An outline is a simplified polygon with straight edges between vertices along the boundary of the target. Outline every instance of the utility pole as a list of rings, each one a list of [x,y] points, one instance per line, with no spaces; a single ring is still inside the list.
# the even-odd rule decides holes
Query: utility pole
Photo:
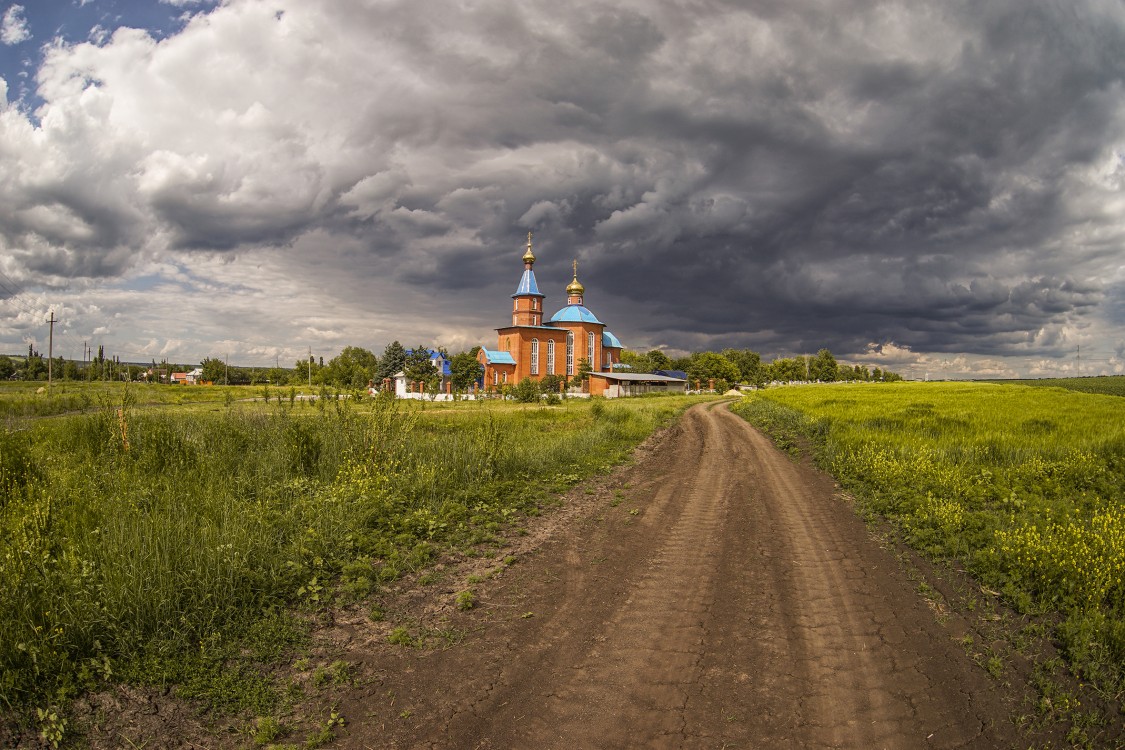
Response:
[[[308,385],[311,390],[311,379],[312,361],[311,346],[309,346],[308,351]]]
[[[224,367],[224,385],[229,385],[229,352],[225,354]]]
[[[1077,374],[1081,376],[1081,364],[1080,343],[1077,346]]]
[[[53,310],[51,309],[49,319],[50,326],[49,341],[48,374],[48,390],[51,387],[53,379],[52,364],[53,366],[53,327],[56,321]]]

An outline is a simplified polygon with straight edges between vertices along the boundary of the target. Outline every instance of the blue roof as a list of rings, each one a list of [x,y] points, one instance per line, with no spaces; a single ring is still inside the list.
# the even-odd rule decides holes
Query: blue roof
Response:
[[[516,363],[510,352],[504,351],[489,350],[482,347],[482,350],[489,364],[510,364],[515,365]]]
[[[539,291],[534,273],[530,268],[525,270],[517,288],[516,292],[513,297],[524,295],[534,295],[542,297],[545,296]]]
[[[676,378],[679,379],[687,379],[687,373],[681,370],[661,369],[657,369],[653,374]]]
[[[604,330],[602,334],[602,343],[603,347],[624,348],[618,338],[608,330]]]
[[[585,307],[581,305],[569,305],[556,312],[550,319],[551,322],[584,322],[588,323],[601,324],[594,314]]]
[[[435,360],[440,360],[441,364],[440,368],[442,376],[448,376],[451,374],[450,361],[440,352],[433,350],[425,349],[424,352],[426,352],[431,362]],[[414,349],[407,349],[406,353],[408,356],[414,353]]]

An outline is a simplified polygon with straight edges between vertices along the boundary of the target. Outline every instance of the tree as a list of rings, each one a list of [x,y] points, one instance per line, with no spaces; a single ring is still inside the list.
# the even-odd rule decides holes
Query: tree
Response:
[[[202,373],[201,378],[203,381],[207,381],[218,384],[226,382],[228,369],[225,362],[216,358],[205,358],[201,364]]]
[[[662,351],[658,349],[652,349],[645,355],[651,364],[653,371],[658,370],[665,370],[674,369],[672,360]]]
[[[46,378],[47,372],[47,367],[40,355],[36,352],[33,356],[29,356],[25,362],[24,375],[24,380],[42,380]]]
[[[452,388],[458,392],[464,392],[470,390],[480,379],[483,375],[484,368],[477,359],[474,352],[462,352],[452,357],[450,365]]]
[[[624,365],[628,365],[629,371],[637,373],[650,373],[655,369],[651,360],[647,354],[639,354],[629,350],[622,350],[620,356],[620,362]]]
[[[695,355],[691,355],[689,356],[670,359],[669,362],[670,367],[661,369],[669,369],[687,372],[691,366]]]
[[[15,373],[16,369],[15,364],[11,358],[5,355],[0,355],[0,379],[5,380],[9,379]]]
[[[871,379],[877,382],[883,380],[883,374],[882,370],[878,367],[874,367],[871,374]]]
[[[740,374],[738,368],[721,354],[709,352],[693,354],[687,372],[692,385],[698,380],[701,387],[707,387],[709,380],[714,379],[718,383],[723,380],[728,384],[738,382]]]
[[[441,375],[431,361],[431,351],[425,347],[417,346],[406,355],[402,369],[407,380],[412,383],[417,381],[428,382],[436,375]]]
[[[362,388],[374,379],[378,364],[376,356],[368,350],[360,347],[347,346],[337,357],[330,360],[323,371],[321,382],[343,388]]]
[[[804,380],[806,375],[805,363],[803,358],[780,358],[773,361],[767,368],[767,375],[770,381],[789,382]]]
[[[404,369],[406,358],[406,350],[399,341],[395,340],[384,348],[383,355],[379,358],[374,377],[379,385],[383,380],[393,378],[396,374]]]
[[[82,376],[77,363],[72,360],[65,360],[62,364],[61,370],[63,378],[67,380],[77,380]]]
[[[749,350],[726,349],[721,354],[739,369],[740,381],[758,386],[764,385],[765,379],[760,356],[757,352]]]
[[[539,399],[541,394],[540,385],[529,377],[526,377],[513,387],[512,394],[516,401],[523,403],[536,403]]]
[[[810,379],[822,382],[835,382],[838,378],[838,365],[834,357],[828,349],[822,348],[817,352],[816,356],[810,359],[809,364]]]
[[[559,395],[564,389],[566,382],[566,376],[559,374],[549,374],[542,377],[539,383],[540,389],[545,394],[552,395]]]
[[[299,359],[295,363],[295,370],[290,379],[291,383],[297,385],[304,384],[308,385],[312,382],[320,382],[318,378],[320,368],[313,356]]]
[[[579,363],[576,376],[580,383],[589,378],[590,375],[593,370],[589,359],[584,358],[579,361]]]

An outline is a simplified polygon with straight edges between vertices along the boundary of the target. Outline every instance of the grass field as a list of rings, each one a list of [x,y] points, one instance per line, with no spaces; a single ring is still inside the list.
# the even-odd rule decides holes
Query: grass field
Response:
[[[280,695],[254,665],[303,637],[297,611],[314,612],[335,603],[363,600],[396,576],[427,566],[444,547],[489,555],[500,529],[551,502],[551,494],[623,460],[631,448],[699,398],[671,397],[614,402],[569,400],[556,407],[490,402],[424,405],[387,399],[299,401],[242,402],[245,397],[261,398],[261,388],[244,388],[227,398],[219,389],[154,387],[153,394],[219,394],[220,398],[187,410],[175,405],[139,407],[157,400],[150,390],[78,388],[51,396],[89,401],[88,412],[36,419],[10,419],[0,437],[0,658],[0,709],[25,721],[40,721],[46,737],[63,721],[53,708],[108,680],[167,685],[222,710],[267,713]],[[45,397],[18,391],[1,397],[28,401]]]
[[[236,401],[248,400],[295,401],[300,396],[316,394],[329,398],[337,396],[337,391],[319,387],[227,386],[191,386],[117,382],[101,383],[88,383],[71,381],[55,382],[47,393],[47,384],[40,381],[24,382],[0,382],[0,418],[12,418],[46,416],[84,411],[99,408],[120,406],[124,402],[133,407],[171,406],[192,407],[227,406]]]
[[[984,381],[999,384],[1016,384],[1034,387],[1054,387],[1089,393],[1119,396],[1125,396],[1125,375],[1117,375],[1113,376],[1101,376],[1066,378]]]
[[[1101,686],[1110,695],[1122,689],[1125,660],[1125,403],[1117,397],[1019,385],[935,383],[907,383],[891,385],[848,385],[772,389],[746,399],[735,410],[771,433],[782,447],[792,448],[811,437],[819,463],[855,494],[864,509],[895,521],[913,546],[938,559],[957,559],[1022,612],[1058,613],[1057,636],[1078,676]]]

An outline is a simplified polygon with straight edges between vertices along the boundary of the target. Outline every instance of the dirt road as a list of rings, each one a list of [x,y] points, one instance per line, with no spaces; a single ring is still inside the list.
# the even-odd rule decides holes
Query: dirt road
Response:
[[[1021,744],[999,689],[942,625],[892,555],[880,547],[826,477],[788,458],[722,404],[697,405],[660,442],[596,493],[580,499],[539,536],[527,542],[518,562],[478,587],[481,605],[469,612],[435,612],[416,626],[468,634],[456,646],[433,650],[396,648],[352,630],[349,653],[361,655],[372,680],[340,706],[350,722],[339,740],[343,747],[538,748],[913,748],[1012,747]],[[450,593],[464,582],[448,581]]]

